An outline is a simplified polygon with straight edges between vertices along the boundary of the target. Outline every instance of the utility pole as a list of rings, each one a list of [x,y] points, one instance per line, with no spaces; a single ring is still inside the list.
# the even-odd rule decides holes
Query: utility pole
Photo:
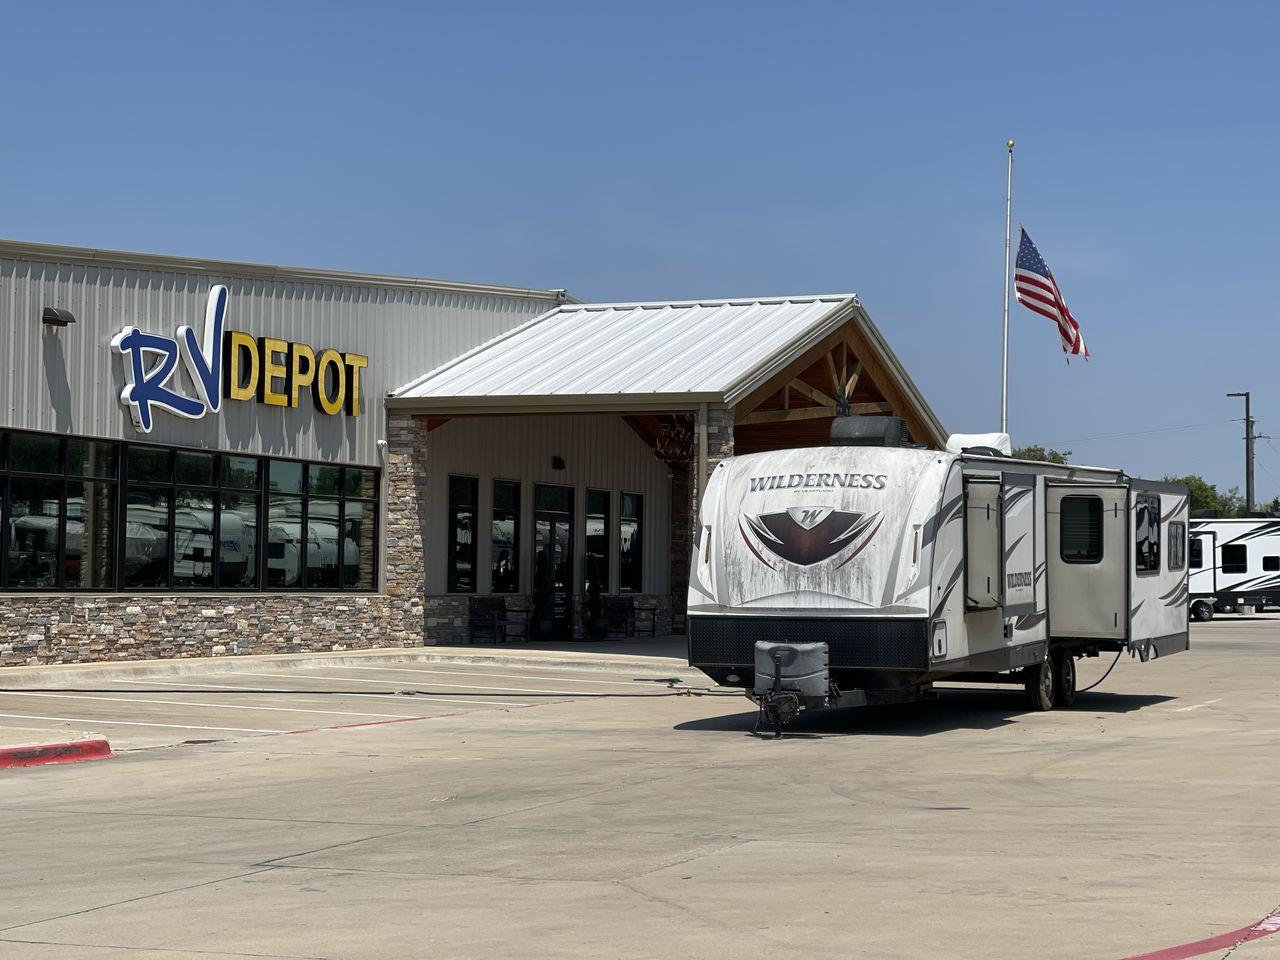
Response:
[[[1251,415],[1251,396],[1249,391],[1228,393],[1227,397],[1244,397],[1245,412],[1245,514],[1252,514],[1254,507],[1254,421]]]
[[[1008,337],[1010,270],[1011,224],[1011,199],[1014,141],[1011,139],[1005,144],[1008,152],[1007,173],[1005,239],[1003,326],[1002,348],[1000,432],[1008,434]]]

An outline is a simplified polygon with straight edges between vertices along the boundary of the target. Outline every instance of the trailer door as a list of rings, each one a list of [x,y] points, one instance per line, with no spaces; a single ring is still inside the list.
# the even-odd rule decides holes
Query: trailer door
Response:
[[[1128,624],[1126,601],[1128,578],[1127,489],[1121,486],[1101,484],[1056,483],[1050,480],[1046,485],[1047,575],[1049,622],[1051,637],[1125,640]]]
[[[1007,617],[1022,616],[1038,612],[1036,597],[1036,477],[1028,474],[1003,474],[1001,485],[1000,538],[1001,579],[1003,615]]]
[[[967,610],[985,610],[1000,607],[1002,596],[1000,585],[1000,481],[993,477],[971,477],[965,479],[965,605]]]

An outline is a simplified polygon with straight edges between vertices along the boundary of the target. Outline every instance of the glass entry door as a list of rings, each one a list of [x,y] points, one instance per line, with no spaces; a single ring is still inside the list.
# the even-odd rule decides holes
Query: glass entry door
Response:
[[[539,484],[534,486],[534,635],[540,639],[568,639],[572,632],[573,542],[573,488]]]

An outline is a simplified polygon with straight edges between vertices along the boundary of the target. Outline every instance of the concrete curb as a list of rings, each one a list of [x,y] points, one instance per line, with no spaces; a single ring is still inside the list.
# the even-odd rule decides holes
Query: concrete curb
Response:
[[[108,740],[98,737],[66,742],[34,745],[0,747],[0,769],[75,762],[107,758],[113,755]]]
[[[435,663],[457,665],[550,668],[588,671],[621,670],[647,677],[674,677],[705,682],[706,678],[680,658],[604,652],[599,650],[579,651],[523,649],[508,651],[486,646],[483,653],[460,648],[415,648],[383,648],[333,653],[282,654],[14,667],[0,669],[0,690],[69,686],[143,678],[172,678],[267,670],[274,671],[357,666],[370,663]]]

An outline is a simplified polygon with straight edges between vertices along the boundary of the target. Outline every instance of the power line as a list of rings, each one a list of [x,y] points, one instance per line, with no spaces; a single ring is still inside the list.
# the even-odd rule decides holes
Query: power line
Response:
[[[1101,440],[1125,438],[1159,433],[1198,429],[1229,423],[1240,418],[1230,418],[1228,419],[1196,424],[1164,427],[1132,432],[1070,439],[1049,441],[1050,445],[1087,442]]]

